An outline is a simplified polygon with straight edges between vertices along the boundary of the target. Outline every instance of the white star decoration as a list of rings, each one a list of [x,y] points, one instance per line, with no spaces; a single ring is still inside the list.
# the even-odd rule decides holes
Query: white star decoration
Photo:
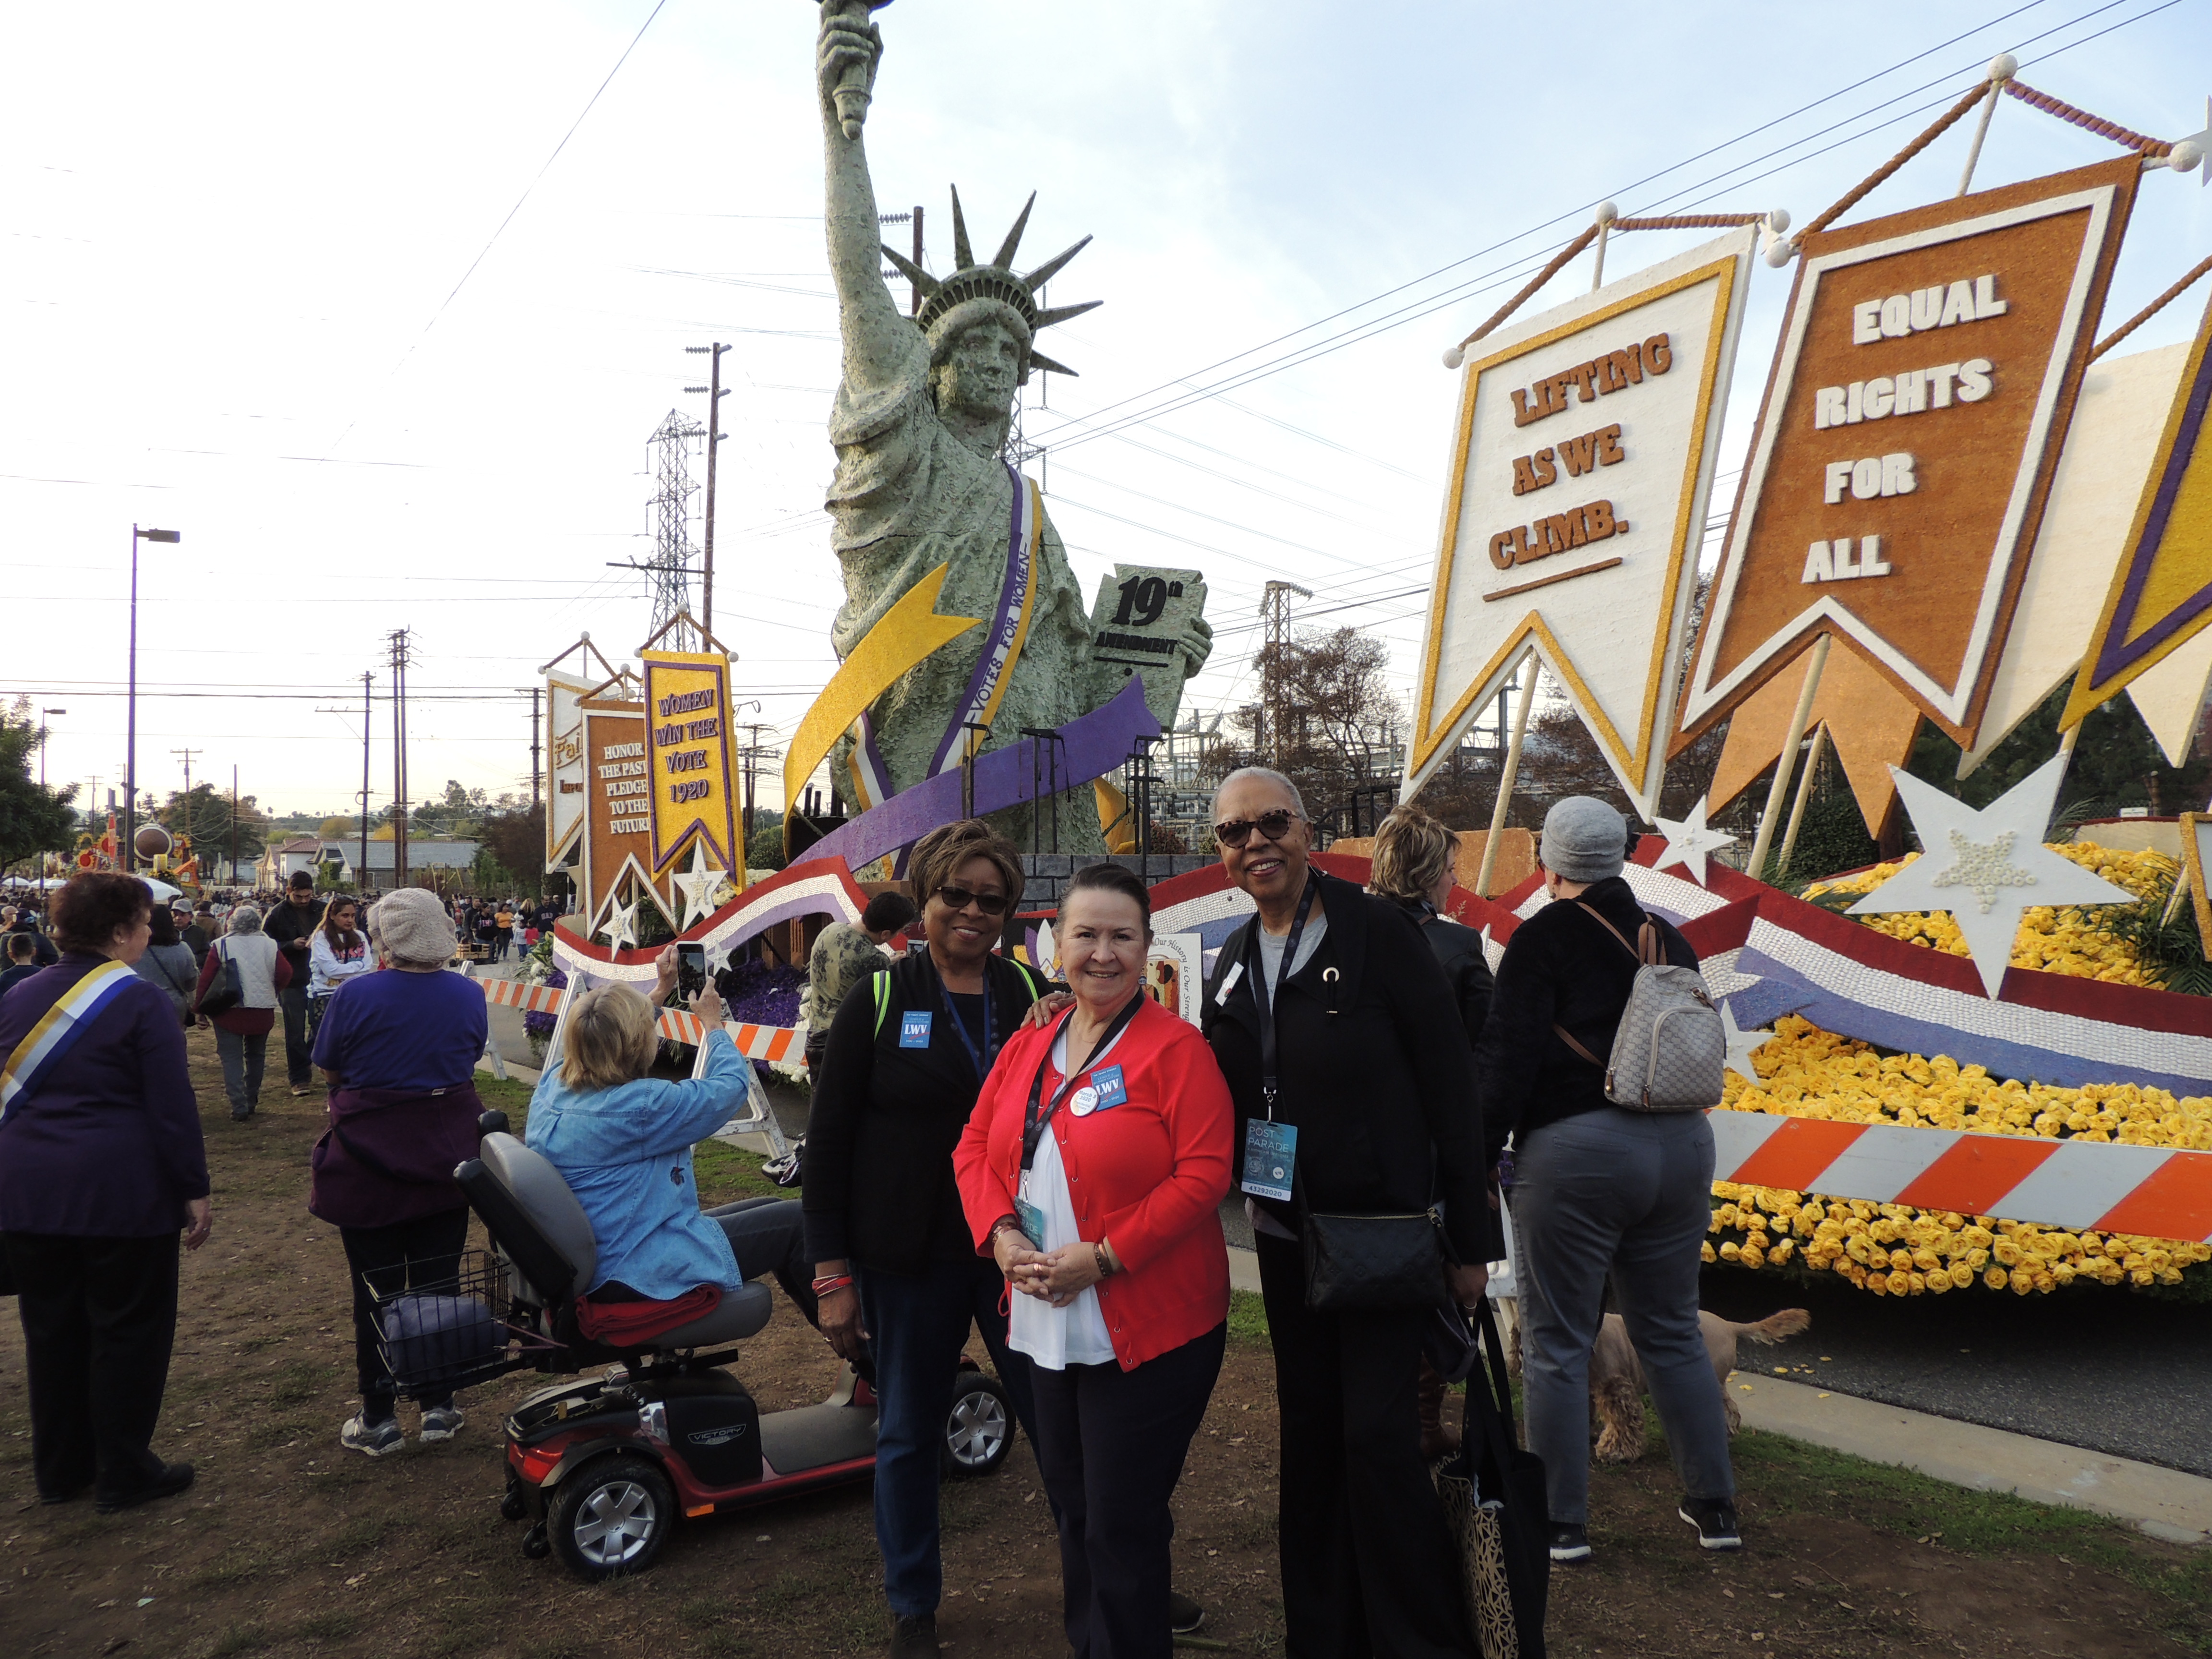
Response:
[[[606,921],[595,931],[608,940],[612,949],[618,951],[636,944],[635,921],[640,902],[634,900],[627,906],[611,897]]]
[[[690,871],[676,875],[672,881],[683,897],[684,916],[679,930],[689,930],[696,917],[710,914],[714,908],[714,896],[724,880],[726,872],[705,869],[705,847],[702,840],[695,842]]]
[[[1923,855],[1850,908],[1850,915],[1949,909],[1967,943],[1988,996],[1997,996],[2024,911],[2032,907],[2136,902],[2136,896],[2049,850],[2041,842],[2069,758],[2062,753],[1979,811],[1893,766],[1889,770],[1924,850]],[[1961,905],[1954,889],[1970,889],[1973,901]]]
[[[1667,839],[1667,848],[1655,861],[1653,870],[1663,869],[1672,863],[1680,863],[1700,887],[1705,884],[1707,854],[1735,842],[1736,836],[1711,829],[1707,826],[1707,799],[1702,795],[1692,808],[1686,818],[1678,822],[1659,817],[1653,819]]]
[[[1723,1002],[1721,1009],[1727,1044],[1726,1070],[1734,1070],[1755,1086],[1760,1080],[1752,1061],[1752,1055],[1776,1036],[1772,1030],[1756,1030],[1747,1032],[1741,1029],[1737,1023],[1731,1003]]]

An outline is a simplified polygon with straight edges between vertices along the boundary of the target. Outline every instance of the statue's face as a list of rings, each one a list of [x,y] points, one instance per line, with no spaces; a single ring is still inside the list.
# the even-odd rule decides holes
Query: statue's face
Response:
[[[1024,348],[1018,337],[1001,324],[986,320],[964,330],[953,343],[949,357],[937,370],[938,404],[941,410],[986,419],[1006,415],[1021,374]]]

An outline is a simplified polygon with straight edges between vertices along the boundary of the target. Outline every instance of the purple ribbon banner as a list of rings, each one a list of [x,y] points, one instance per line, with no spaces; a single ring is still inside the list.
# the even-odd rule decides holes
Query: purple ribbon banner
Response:
[[[839,856],[853,870],[909,846],[931,830],[960,817],[962,808],[962,780],[958,769],[927,779],[862,814],[805,851],[806,860]],[[1146,702],[1143,681],[1133,677],[1109,703],[1060,727],[1063,744],[1057,780],[1062,791],[1090,782],[1127,762],[1138,741],[1159,738],[1161,730]],[[1038,775],[1048,770],[1036,763],[1037,739],[1024,738],[1010,746],[988,750],[974,762],[974,807],[979,815],[1029,803],[1036,798]]]

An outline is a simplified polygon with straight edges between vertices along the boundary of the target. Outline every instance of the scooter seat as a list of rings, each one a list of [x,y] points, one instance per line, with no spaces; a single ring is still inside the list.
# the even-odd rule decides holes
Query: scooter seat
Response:
[[[706,1316],[656,1336],[647,1345],[654,1349],[684,1349],[704,1347],[752,1336],[766,1326],[773,1311],[774,1297],[766,1284],[756,1280],[725,1295],[715,1309]]]

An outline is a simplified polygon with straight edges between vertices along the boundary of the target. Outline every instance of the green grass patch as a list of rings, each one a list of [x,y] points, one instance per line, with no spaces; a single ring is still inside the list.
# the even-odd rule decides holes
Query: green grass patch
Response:
[[[1228,1337],[1231,1342],[1250,1347],[1264,1348],[1270,1345],[1270,1333],[1262,1298],[1258,1293],[1232,1289],[1227,1325]]]
[[[270,1638],[262,1626],[253,1623],[233,1624],[218,1635],[205,1650],[209,1659],[228,1659],[228,1656],[256,1651],[268,1645]]]
[[[270,1379],[264,1403],[273,1408],[303,1405],[318,1399],[336,1376],[336,1366],[295,1360],[279,1366]]]
[[[2212,1653],[2212,1551],[2199,1550],[2169,1557],[2119,1523],[2082,1510],[2039,1504],[2009,1494],[1972,1490],[1906,1469],[1883,1465],[1778,1435],[1746,1430],[1731,1448],[1740,1484],[1756,1489],[1763,1504],[1772,1510],[1832,1516],[1844,1501],[1855,1520],[1898,1536],[1977,1557],[2041,1554],[2120,1576],[2148,1595],[2148,1609],[2172,1635],[2202,1652]]]
[[[798,1191],[781,1188],[760,1172],[761,1155],[709,1139],[698,1143],[694,1149],[694,1175],[701,1206],[709,1207],[750,1197],[798,1198]]]
[[[360,1617],[350,1611],[334,1610],[309,1617],[295,1626],[290,1634],[294,1638],[309,1642],[319,1642],[341,1640],[356,1634],[361,1626]]]

